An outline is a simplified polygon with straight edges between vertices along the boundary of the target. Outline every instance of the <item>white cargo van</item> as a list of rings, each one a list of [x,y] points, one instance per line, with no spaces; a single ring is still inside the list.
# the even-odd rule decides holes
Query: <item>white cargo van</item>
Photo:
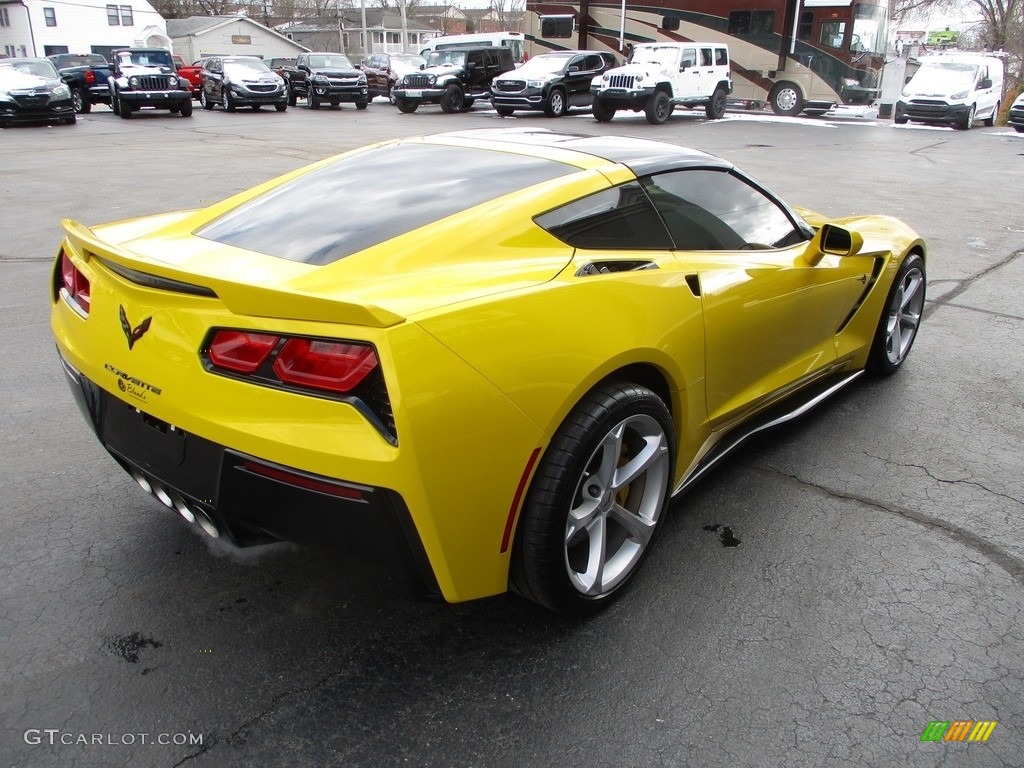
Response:
[[[968,130],[976,120],[982,119],[987,126],[993,126],[1000,110],[1003,85],[1004,62],[998,57],[975,54],[949,54],[922,57],[920,68],[905,86],[895,107],[894,120],[897,124],[905,124],[909,120],[921,122],[951,124],[960,129]]]
[[[524,62],[525,52],[525,39],[523,33],[515,32],[497,32],[495,33],[474,33],[444,36],[429,40],[419,52],[420,56],[427,58],[430,52],[447,48],[466,46],[497,46],[511,48],[513,59],[517,66]]]

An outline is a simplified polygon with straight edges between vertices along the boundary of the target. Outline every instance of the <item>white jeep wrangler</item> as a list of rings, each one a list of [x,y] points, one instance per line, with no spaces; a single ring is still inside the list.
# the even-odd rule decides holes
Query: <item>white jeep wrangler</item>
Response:
[[[646,43],[635,46],[628,61],[623,67],[611,69],[591,82],[593,116],[600,122],[610,121],[618,109],[630,109],[635,112],[644,111],[648,122],[655,125],[665,123],[676,105],[689,107],[704,105],[708,119],[719,119],[725,114],[727,95],[733,91],[727,45],[715,43]]]

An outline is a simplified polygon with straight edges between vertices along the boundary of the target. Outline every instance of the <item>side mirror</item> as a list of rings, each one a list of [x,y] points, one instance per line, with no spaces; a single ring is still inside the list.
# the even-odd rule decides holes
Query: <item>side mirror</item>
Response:
[[[979,83],[977,89],[980,90],[988,89],[992,87],[992,80],[989,78],[983,78]]]
[[[682,72],[686,71],[690,65],[688,63],[684,62],[679,66],[679,71]]]
[[[573,65],[567,68],[567,74],[571,74],[580,72],[581,71],[579,66]]]
[[[804,260],[811,266],[816,266],[826,254],[844,257],[856,255],[864,246],[863,236],[857,231],[832,224],[824,224],[808,245],[803,255]]]
[[[421,64],[419,67],[420,70],[425,70],[426,68],[426,64]]]

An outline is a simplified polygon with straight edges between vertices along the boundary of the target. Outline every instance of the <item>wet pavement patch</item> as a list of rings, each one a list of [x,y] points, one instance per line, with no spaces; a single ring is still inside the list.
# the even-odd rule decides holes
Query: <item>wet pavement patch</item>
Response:
[[[141,650],[146,647],[159,648],[163,644],[155,639],[145,637],[139,632],[134,632],[129,635],[117,635],[106,639],[103,644],[102,649],[106,655],[113,655],[132,663],[138,663]]]
[[[741,542],[734,534],[730,527],[717,524],[703,526],[704,530],[710,532],[721,532],[719,538],[722,543],[723,547],[737,547]]]

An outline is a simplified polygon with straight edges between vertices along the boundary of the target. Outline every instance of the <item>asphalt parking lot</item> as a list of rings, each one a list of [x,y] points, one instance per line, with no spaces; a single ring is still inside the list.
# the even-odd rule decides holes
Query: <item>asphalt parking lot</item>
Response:
[[[1004,128],[934,129],[869,120],[783,119],[738,113],[710,123],[699,110],[651,127],[639,113],[599,124],[583,113],[555,121],[532,115],[504,119],[485,108],[454,116],[429,107],[407,116],[379,100],[367,109],[203,112],[186,119],[153,112],[122,121],[101,107],[75,125],[0,130],[0,325],[7,339],[0,377],[0,692],[0,766],[240,766],[269,765],[450,766],[1024,766],[1024,301],[1024,137]],[[212,203],[280,173],[375,140],[448,130],[511,126],[654,138],[702,149],[732,160],[789,201],[829,214],[890,213],[913,225],[929,243],[927,317],[908,363],[892,380],[859,382],[808,416],[749,443],[676,503],[659,542],[628,596],[597,617],[582,622],[554,616],[511,595],[453,606],[417,600],[397,575],[381,567],[287,544],[237,553],[216,545],[144,494],[102,449],[74,407],[48,328],[48,280],[64,217],[88,224]],[[996,721],[985,743],[921,741],[930,721]]]

